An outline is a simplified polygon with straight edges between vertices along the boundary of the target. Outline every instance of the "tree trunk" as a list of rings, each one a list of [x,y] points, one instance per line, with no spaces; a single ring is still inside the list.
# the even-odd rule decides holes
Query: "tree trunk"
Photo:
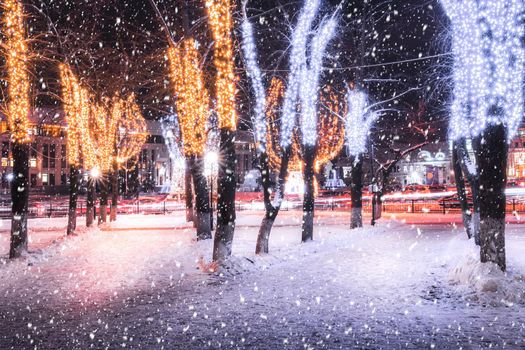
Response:
[[[361,157],[354,160],[352,168],[351,177],[352,182],[351,185],[351,217],[350,228],[352,229],[359,228],[363,226],[362,221],[362,171],[363,162]]]
[[[77,218],[77,206],[79,183],[79,178],[80,172],[79,167],[75,165],[71,165],[70,168],[70,177],[69,175],[70,184],[69,199],[68,216],[67,235],[73,234],[76,230]]]
[[[284,193],[285,184],[288,173],[288,168],[290,153],[290,149],[284,151],[282,156],[279,174],[277,179],[275,200],[272,204],[271,194],[272,190],[270,166],[268,156],[266,152],[262,153],[260,158],[261,164],[261,175],[263,191],[263,195],[265,208],[265,215],[261,224],[258,235],[255,254],[267,254],[269,251],[269,239],[272,228],[280,209]]]
[[[505,245],[505,221],[506,201],[505,190],[507,178],[506,172],[507,166],[508,149],[507,138],[507,128],[502,124],[488,126],[482,135],[482,140],[478,151],[479,171],[480,226],[480,254],[481,262],[492,262],[498,265],[504,272],[506,268]]]
[[[107,221],[107,210],[109,194],[108,187],[108,174],[103,174],[100,183],[100,192],[99,219],[98,223],[106,223]]]
[[[465,137],[457,141],[457,150],[462,172],[466,176],[471,188],[473,204],[473,212],[471,216],[471,233],[474,237],[476,245],[480,246],[480,237],[479,235],[480,223],[479,183],[479,171],[477,170],[477,166],[470,157],[468,152]],[[474,150],[474,154],[478,154],[477,149],[478,151],[480,145],[478,136],[477,138],[472,139],[472,146]]]
[[[192,162],[187,156],[185,159],[185,175],[184,179],[185,183],[185,193],[186,215],[186,222],[190,222],[194,221],[193,195],[192,190],[192,175],[191,177],[192,169]]]
[[[209,192],[206,179],[204,175],[204,161],[202,156],[197,157],[193,157],[190,162],[196,197],[195,200],[195,212],[194,223],[196,224],[197,238],[199,240],[211,239],[212,237],[211,233],[210,212]]]
[[[454,173],[457,192],[458,198],[460,203],[462,214],[462,220],[469,240],[472,236],[471,227],[471,223],[472,215],[470,212],[467,197],[464,178],[458,149],[460,146],[456,140],[453,144],[452,155],[452,160]],[[442,203],[445,205],[445,202]]]
[[[315,174],[314,167],[316,151],[315,146],[303,146],[304,170],[303,169],[304,179],[304,187],[305,185],[303,204],[302,240],[302,242],[312,241],[313,239],[314,209],[315,209]]]
[[[19,143],[15,142],[12,144],[13,166],[13,173],[14,177],[11,186],[12,210],[10,252],[9,257],[12,258],[20,257],[23,252],[27,251],[28,240],[27,223],[28,210],[29,188],[29,144],[25,143]]]
[[[96,191],[95,185],[95,181],[90,175],[88,179],[87,189],[86,212],[86,227],[91,227],[93,224],[95,215],[94,210]]]
[[[236,163],[235,144],[235,132],[224,128],[220,130],[220,157],[218,173],[218,184],[217,191],[218,195],[217,206],[217,224],[214,242],[213,257],[213,261],[224,261],[231,255],[235,226],[236,215],[235,208],[235,196],[236,188],[235,169]]]
[[[118,208],[119,186],[119,172],[117,163],[115,162],[112,174],[111,175],[111,199],[110,218],[110,222],[116,221],[117,217]]]

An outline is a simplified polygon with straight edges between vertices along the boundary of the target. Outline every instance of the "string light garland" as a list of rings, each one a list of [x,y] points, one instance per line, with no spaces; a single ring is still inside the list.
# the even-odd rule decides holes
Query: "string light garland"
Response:
[[[204,84],[203,73],[199,63],[201,59],[194,40],[190,38],[184,40],[180,47],[170,47],[168,51],[170,74],[173,90],[177,100],[176,107],[179,122],[184,154],[186,156],[200,156],[204,154],[206,143],[206,124],[210,115],[209,106],[209,94]]]
[[[318,174],[322,167],[330,161],[337,157],[340,153],[345,143],[345,130],[344,123],[340,116],[345,114],[346,104],[341,103],[339,96],[332,88],[326,87],[320,97],[322,107],[319,119],[318,132],[318,146],[315,161],[315,170]]]
[[[282,116],[281,134],[280,145],[284,148],[290,146],[293,139],[292,135],[296,124],[296,113],[297,103],[299,98],[300,82],[303,67],[306,63],[306,49],[308,37],[314,20],[318,12],[320,4],[320,0],[307,0],[305,3],[299,15],[297,24],[292,34],[291,42],[290,63],[290,70],[287,87],[284,98]]]
[[[317,143],[317,149],[315,161],[315,171],[319,172],[324,165],[335,158],[340,152],[344,145],[345,135],[345,130],[343,122],[339,116],[345,113],[346,107],[334,90],[329,87],[323,89],[320,97],[322,106],[318,123],[319,137]],[[282,102],[284,94],[284,84],[279,78],[272,78],[268,94],[266,110],[267,126],[267,150],[270,166],[273,171],[279,171],[281,160],[282,149],[278,141],[280,136],[278,121],[279,113],[279,106]],[[291,150],[289,165],[289,171],[302,171],[303,167],[300,138],[297,127],[292,135]]]
[[[178,117],[175,113],[171,113],[164,118],[161,124],[164,141],[169,153],[171,178],[171,182],[169,184],[170,188],[169,193],[172,194],[184,192],[184,178],[186,166],[185,158],[183,153]]]
[[[30,141],[29,128],[29,124],[30,104],[29,99],[30,87],[29,66],[29,41],[26,36],[26,31],[24,25],[25,16],[22,3],[17,0],[4,0],[3,5],[4,17],[3,15],[4,33],[5,39],[3,44],[6,55],[6,64],[9,102],[7,108],[7,118],[12,140],[16,143],[26,143]]]
[[[454,57],[453,75],[454,87],[454,95],[451,107],[450,137],[455,140],[464,137],[468,138],[480,135],[489,125],[504,124],[508,129],[508,140],[512,139],[516,132],[522,119],[524,102],[523,91],[525,72],[525,46],[523,40],[525,36],[525,3],[521,0],[440,0],[451,22],[452,32],[452,50]]]
[[[372,110],[370,107],[368,96],[365,92],[355,87],[353,88],[348,88],[346,97],[347,99],[347,110],[345,122],[346,136],[346,143],[349,155],[354,156],[355,158],[355,162],[357,162],[359,157],[366,151],[366,145],[370,133],[370,129],[379,117],[379,114]]]
[[[280,169],[282,153],[282,148],[279,141],[280,137],[279,119],[280,113],[280,109],[279,107],[282,103],[284,97],[285,89],[284,83],[280,79],[273,77],[270,83],[268,94],[266,109],[267,135],[266,134],[267,153],[270,166],[273,171],[277,171]],[[300,156],[300,148],[296,130],[292,135],[294,140],[291,144],[291,151],[289,163],[289,169],[292,171],[297,171],[302,169],[302,162]]]
[[[257,62],[257,55],[252,24],[249,22],[246,11],[246,2],[244,2],[243,7],[242,38],[243,38],[242,45],[246,63],[248,76],[251,78],[252,84],[256,99],[252,121],[257,146],[260,152],[264,152],[266,148],[266,121],[265,117],[266,99],[265,89],[263,84],[262,73]]]
[[[207,0],[205,4],[207,9],[210,27],[214,41],[214,64],[217,70],[216,89],[216,104],[219,129],[226,129],[232,131],[236,130],[237,122],[236,101],[236,78],[234,72],[234,62],[233,41],[231,35],[233,30],[232,7],[231,0]]]
[[[138,105],[135,100],[135,94],[131,94],[125,99],[116,99],[113,104],[113,109],[112,113],[116,114],[115,118],[118,118],[118,125],[116,149],[116,161],[120,168],[125,167],[128,162],[139,154],[146,141],[147,135],[147,127],[146,122]]]
[[[329,18],[321,23],[320,27],[312,40],[309,61],[309,63],[303,65],[301,72],[300,92],[301,110],[301,127],[302,141],[303,145],[315,146],[317,139],[317,107],[319,82],[322,70],[322,64],[326,49],[328,44],[334,36],[337,23],[333,18]]]
[[[68,65],[64,64],[60,64],[59,68],[60,72],[63,104],[67,123],[67,158],[69,163],[76,166],[80,166],[81,154],[81,145],[80,141],[82,137],[83,132],[82,128],[83,124],[82,119],[87,117],[86,112],[89,112],[89,98],[86,93],[85,89],[82,88],[77,78]]]

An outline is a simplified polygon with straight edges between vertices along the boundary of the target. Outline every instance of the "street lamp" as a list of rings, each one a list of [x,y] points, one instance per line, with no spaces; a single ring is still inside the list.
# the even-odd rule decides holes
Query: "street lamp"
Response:
[[[99,178],[101,174],[99,168],[97,167],[93,167],[95,168],[92,168],[90,172],[90,176],[94,179],[98,179]]]
[[[211,229],[213,229],[213,185],[214,179],[217,174],[218,168],[218,160],[219,158],[217,152],[211,151],[205,154],[204,161],[204,174],[208,179],[210,186],[210,217]]]

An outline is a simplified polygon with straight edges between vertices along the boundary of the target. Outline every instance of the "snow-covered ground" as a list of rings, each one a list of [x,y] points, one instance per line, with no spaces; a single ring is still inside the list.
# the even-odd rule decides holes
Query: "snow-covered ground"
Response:
[[[333,212],[320,212],[315,233],[315,242],[300,244],[300,212],[281,212],[271,237],[269,256],[257,257],[253,253],[261,212],[240,212],[231,262],[221,275],[205,273],[198,269],[211,258],[212,241],[194,242],[193,228],[183,222],[183,213],[171,216],[122,216],[117,223],[90,230],[81,227],[79,236],[63,239],[65,219],[42,219],[31,223],[32,235],[31,253],[22,260],[0,264],[0,349],[21,348],[163,348],[170,349],[235,348],[346,349],[351,347],[366,348],[525,348],[525,235],[521,225],[509,225],[507,237],[509,274],[505,276],[487,265],[478,264],[473,257],[476,253],[460,228],[447,224],[413,226],[384,218],[377,227],[348,231],[348,214]],[[8,250],[8,234],[3,226],[0,235],[0,247],[3,255]]]

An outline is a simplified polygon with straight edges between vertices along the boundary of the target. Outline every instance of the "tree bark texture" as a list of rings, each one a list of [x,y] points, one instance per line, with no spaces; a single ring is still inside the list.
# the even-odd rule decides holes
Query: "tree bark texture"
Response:
[[[100,185],[99,218],[99,223],[106,223],[107,221],[107,209],[109,196],[108,179],[109,178],[108,174],[103,174],[101,180]]]
[[[462,215],[462,220],[469,240],[472,236],[471,227],[471,220],[472,216],[469,209],[468,201],[466,191],[465,182],[461,165],[461,161],[459,157],[458,150],[459,145],[457,141],[454,141],[453,145],[452,154],[452,160],[455,179],[457,193],[460,204]],[[445,205],[445,202],[442,203]]]
[[[186,216],[186,222],[190,222],[194,221],[193,195],[192,186],[192,163],[190,159],[186,156],[185,163],[185,172],[184,176],[185,186],[185,194]]]
[[[90,176],[88,179],[87,189],[86,210],[86,227],[90,227],[93,225],[95,216],[94,209],[95,211],[95,201],[96,193],[95,180]]]
[[[220,130],[220,157],[218,173],[218,180],[217,219],[217,224],[214,242],[213,261],[224,261],[231,255],[231,251],[234,234],[236,217],[235,206],[236,181],[235,176],[236,157],[235,150],[235,132],[225,128]]]
[[[477,166],[470,157],[467,149],[466,140],[465,138],[458,140],[457,145],[458,156],[460,161],[461,170],[469,183],[471,188],[473,205],[473,212],[471,216],[471,233],[474,237],[476,245],[480,246],[480,236],[479,232],[480,226],[480,222],[479,183],[479,173],[477,169]],[[476,155],[479,148],[479,137],[472,140],[472,145]]]
[[[277,200],[272,203],[272,187],[271,174],[268,156],[266,152],[260,154],[261,177],[262,181],[264,205],[265,207],[265,214],[260,226],[256,246],[256,254],[269,254],[269,239],[272,228],[280,209],[284,192],[285,184],[288,173],[288,167],[290,154],[290,150],[285,150],[282,156],[281,161],[280,168],[275,189],[277,193]]]
[[[202,156],[192,157],[190,162],[191,168],[191,173],[193,180],[196,197],[195,200],[195,212],[194,223],[196,224],[197,238],[199,240],[212,239],[211,231],[210,212],[209,191],[205,175],[204,174],[204,160]]]
[[[29,143],[18,143],[14,142],[12,146],[13,164],[13,179],[11,185],[12,213],[11,229],[10,252],[9,257],[12,258],[20,257],[27,249],[28,241],[27,222],[29,191]]]
[[[316,146],[304,146],[303,148],[304,170],[303,168],[304,186],[303,210],[302,233],[302,242],[313,241],[314,208],[315,210],[315,172],[314,167],[316,152]]]
[[[480,254],[481,262],[492,262],[498,265],[504,272],[506,268],[505,243],[505,227],[506,199],[505,190],[507,179],[506,169],[507,169],[508,146],[507,141],[507,128],[502,124],[488,126],[482,135],[481,143],[478,151],[479,175],[480,223]]]
[[[119,172],[118,167],[116,161],[114,165],[113,171],[111,174],[111,199],[110,218],[110,222],[116,221],[117,217],[118,208],[119,186]]]
[[[75,165],[71,165],[70,168],[69,181],[70,179],[69,201],[68,212],[68,216],[67,235],[73,234],[75,232],[77,224],[77,204],[78,200],[79,180],[80,172],[79,167]]]
[[[352,229],[359,228],[363,226],[362,221],[362,185],[363,164],[362,157],[358,159],[354,160],[352,167],[351,176],[351,217],[350,228]]]

